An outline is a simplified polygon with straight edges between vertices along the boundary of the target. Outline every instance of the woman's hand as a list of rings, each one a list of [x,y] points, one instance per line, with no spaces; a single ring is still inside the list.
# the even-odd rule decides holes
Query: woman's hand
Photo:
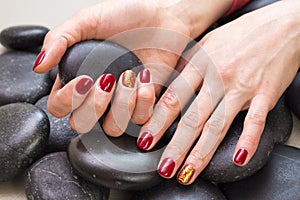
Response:
[[[61,25],[50,31],[46,36],[42,50],[38,57],[34,66],[34,71],[40,73],[46,72],[59,63],[67,48],[80,41],[91,39],[110,40],[120,44],[132,50],[139,58],[148,70],[144,71],[138,75],[138,80],[130,70],[120,76],[131,81],[130,86],[119,83],[117,90],[117,95],[111,109],[103,124],[104,131],[113,136],[120,136],[126,128],[131,117],[136,124],[144,124],[152,114],[153,105],[155,101],[155,94],[159,93],[161,87],[168,78],[176,64],[179,57],[189,41],[199,35],[209,26],[226,12],[233,0],[219,2],[199,0],[192,2],[188,0],[175,1],[155,1],[133,0],[124,1],[112,0],[82,10]],[[72,128],[81,133],[88,132],[103,114],[111,98],[115,85],[115,79],[110,75],[105,75],[94,83],[90,77],[84,76],[77,77],[62,88],[59,78],[55,81],[48,103],[48,111],[57,117],[62,117],[73,111],[70,121]],[[110,84],[110,90],[103,90],[103,84]],[[112,113],[123,113],[116,115]]]
[[[256,151],[265,123],[268,112],[273,108],[280,97],[293,79],[299,67],[300,49],[300,2],[287,0],[278,2],[245,15],[230,23],[211,32],[199,42],[198,46],[193,49],[194,54],[185,56],[191,60],[185,67],[179,76],[174,80],[160,99],[149,121],[142,127],[138,141],[138,145],[141,149],[148,150],[152,148],[162,136],[168,127],[180,113],[182,109],[200,87],[200,91],[181,119],[174,136],[162,155],[158,169],[158,173],[165,178],[171,178],[179,171],[177,178],[181,184],[191,184],[195,179],[208,164],[219,145],[225,136],[229,127],[237,114],[242,110],[249,109],[244,124],[243,131],[237,144],[233,157],[233,163],[242,166],[247,164]],[[179,168],[183,163],[183,168]]]

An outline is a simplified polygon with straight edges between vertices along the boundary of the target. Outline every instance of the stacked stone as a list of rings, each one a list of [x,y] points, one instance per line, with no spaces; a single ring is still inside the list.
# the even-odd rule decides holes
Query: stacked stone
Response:
[[[299,72],[291,85],[268,116],[265,128],[257,152],[246,167],[239,167],[233,164],[232,157],[236,144],[242,131],[246,111],[239,113],[235,119],[223,141],[209,164],[197,180],[190,186],[181,186],[175,179],[167,180],[162,179],[156,172],[157,165],[164,148],[170,140],[176,129],[179,119],[174,122],[160,142],[153,150],[145,152],[137,148],[136,142],[140,127],[131,123],[125,133],[121,137],[115,138],[108,137],[101,128],[102,118],[90,133],[80,135],[71,129],[68,121],[70,115],[59,120],[48,113],[46,104],[53,81],[58,71],[63,85],[78,75],[86,74],[95,79],[104,73],[111,73],[118,77],[124,70],[131,69],[137,72],[143,67],[141,61],[129,50],[112,42],[91,40],[78,43],[69,48],[60,62],[59,67],[49,73],[39,74],[32,72],[32,67],[48,29],[41,26],[17,26],[3,30],[0,35],[0,43],[10,50],[0,56],[0,182],[11,181],[19,177],[25,177],[24,183],[28,199],[109,199],[109,189],[130,191],[133,199],[266,199],[294,199],[298,197],[300,174],[300,150],[281,145],[286,141],[292,130],[292,117],[290,108],[296,116],[300,117],[300,90],[300,79]],[[253,1],[249,5],[252,10],[255,6],[261,6],[261,1]]]

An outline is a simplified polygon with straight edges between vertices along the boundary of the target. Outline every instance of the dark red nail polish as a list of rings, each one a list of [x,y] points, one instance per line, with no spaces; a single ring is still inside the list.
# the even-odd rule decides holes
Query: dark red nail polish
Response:
[[[75,87],[76,91],[80,94],[82,95],[86,94],[93,85],[93,83],[92,79],[88,78],[81,78],[83,79],[79,80]]]
[[[171,176],[175,167],[175,163],[172,159],[166,158],[165,158],[160,165],[158,169],[158,173],[162,176],[168,178]]]
[[[41,64],[41,63],[45,57],[46,53],[45,51],[41,51],[39,55],[37,57],[34,64],[33,69],[34,71],[36,67]]]
[[[248,153],[248,151],[244,148],[242,148],[238,150],[234,158],[234,162],[239,165],[243,165],[247,157]]]
[[[139,148],[143,150],[147,150],[151,145],[153,141],[153,137],[149,132],[145,132],[140,136],[142,137],[139,137],[137,144]]]
[[[140,76],[140,82],[143,83],[149,83],[150,81],[150,71],[147,69],[143,69],[142,71],[141,69]]]
[[[99,83],[100,88],[104,91],[106,92],[110,92],[112,89],[116,80],[114,76],[111,74],[104,74],[101,78],[100,82]]]

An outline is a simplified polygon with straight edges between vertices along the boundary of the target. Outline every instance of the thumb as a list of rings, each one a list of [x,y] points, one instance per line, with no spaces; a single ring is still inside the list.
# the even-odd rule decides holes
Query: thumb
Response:
[[[74,15],[62,24],[49,31],[44,39],[44,43],[42,49],[40,53],[37,57],[33,67],[33,70],[38,73],[43,73],[48,71],[52,68],[57,65],[68,48],[74,44],[81,41],[91,39],[102,39],[106,36],[103,34],[108,32],[102,31],[98,31],[104,26],[100,23],[101,17],[100,18],[102,6],[103,5],[99,4],[94,6],[83,9],[79,11]]]

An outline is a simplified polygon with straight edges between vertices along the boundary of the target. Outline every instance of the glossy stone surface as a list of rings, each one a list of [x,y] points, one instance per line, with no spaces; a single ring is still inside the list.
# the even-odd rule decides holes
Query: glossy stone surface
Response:
[[[59,74],[62,84],[64,85],[75,77],[79,75],[85,74],[91,76],[95,80],[104,73],[111,73],[117,77],[124,71],[128,69],[140,68],[142,64],[138,58],[132,53],[128,50],[116,44],[106,41],[102,41],[90,40],[88,41],[80,42],[69,48],[63,57],[59,65]]]
[[[134,194],[132,200],[168,200],[166,199],[178,200],[189,199],[194,200],[198,199],[205,200],[227,200],[223,194],[218,187],[207,181],[200,179],[196,180],[192,185],[188,186],[184,186],[180,184],[174,179],[170,180],[164,180],[161,184],[149,189],[143,191],[139,191]]]
[[[278,145],[271,154],[270,159],[266,165],[262,169],[252,176],[240,181],[220,185],[226,196],[231,200],[239,200],[241,199],[246,200],[261,199],[265,200],[284,199],[299,199],[300,179],[300,149],[295,148],[286,146]]]
[[[1,31],[0,36],[0,43],[4,46],[10,49],[19,50],[23,50],[35,48],[40,47],[43,43],[44,38],[47,33],[49,29],[43,26],[29,25],[23,25],[19,26],[15,26],[9,27]]]
[[[84,200],[88,199],[93,200],[104,200],[108,199],[109,193],[109,189],[102,187],[96,186],[86,181],[74,173],[73,169],[70,165],[65,152],[58,152],[47,155],[32,165],[27,172],[26,177],[26,182],[25,186],[26,190],[26,195],[29,200],[53,200],[72,199]]]
[[[21,173],[37,159],[43,155],[43,151],[48,139],[49,132],[50,130],[49,121],[45,113],[40,109],[33,105],[25,103],[15,103],[0,107],[0,178],[0,182],[11,180]]]
[[[246,112],[243,112],[238,115],[231,126],[225,138],[219,147],[213,158],[210,163],[202,173],[201,176],[204,178],[214,182],[231,182],[243,179],[247,177],[252,175],[264,166],[268,160],[271,153],[275,144],[285,142],[288,138],[291,133],[292,128],[293,124],[292,117],[290,111],[285,102],[285,98],[281,98],[273,110],[269,112],[266,123],[264,131],[262,136],[260,142],[258,149],[256,153],[249,163],[244,167],[240,167],[233,164],[232,159],[235,147],[240,136],[242,131],[245,116]]]
[[[35,103],[37,100],[46,95],[50,92],[52,86],[52,82],[50,78],[48,73],[42,74],[33,73],[32,68],[33,64],[37,55],[33,53],[17,51],[12,51],[0,55],[0,105],[4,105],[9,103],[22,102]]]
[[[78,135],[78,133],[71,129],[69,122],[69,115],[63,118],[57,118],[53,116],[48,112],[47,107],[48,96],[46,96],[37,101],[35,105],[43,110],[47,115],[49,119],[50,123],[50,133],[48,142],[46,147],[45,148],[45,152],[49,153],[50,152],[66,151],[69,144],[72,138]]]
[[[299,71],[293,81],[287,89],[285,93],[286,97],[287,103],[293,113],[300,119],[300,73]]]
[[[98,185],[102,185],[107,187],[124,190],[139,190],[152,187],[160,183],[163,179],[156,173],[157,166],[164,147],[167,143],[175,131],[177,125],[176,121],[168,130],[156,148],[148,152],[144,152],[139,149],[136,144],[140,127],[131,124],[126,131],[127,132],[120,137],[116,138],[109,137],[105,135],[100,126],[96,126],[92,131],[75,138],[71,142],[68,151],[70,162],[76,171],[84,178]]]

